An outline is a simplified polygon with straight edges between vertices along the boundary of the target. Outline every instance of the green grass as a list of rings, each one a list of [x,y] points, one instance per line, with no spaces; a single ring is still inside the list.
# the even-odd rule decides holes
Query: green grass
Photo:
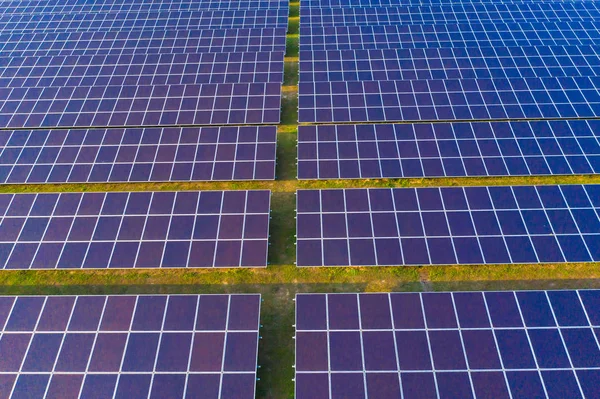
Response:
[[[113,184],[7,185],[0,186],[0,192],[128,191],[269,189],[273,191],[270,229],[269,266],[264,269],[175,270],[27,271],[4,271],[0,273],[0,294],[129,294],[152,293],[261,293],[264,299],[261,312],[261,335],[257,395],[259,399],[293,399],[294,355],[294,295],[300,292],[356,292],[446,290],[589,288],[600,287],[600,267],[593,263],[545,265],[485,265],[463,266],[295,268],[295,191],[299,189],[320,188],[408,187],[451,186],[600,183],[600,176],[561,176],[474,178],[296,181],[298,53],[298,25],[299,5],[291,2],[282,101],[282,120],[278,128],[276,181]]]
[[[288,34],[298,34],[299,32],[299,21],[300,23],[299,17],[289,17],[288,22]]]
[[[294,130],[296,130],[297,126],[293,121],[297,120],[298,110],[298,98],[296,93],[289,93],[283,92],[282,97],[282,112],[281,121],[282,125],[287,126],[293,127]]]
[[[286,57],[298,57],[299,47],[298,34],[291,34],[287,36],[286,45]]]
[[[102,192],[119,191],[172,191],[195,190],[230,190],[269,189],[275,192],[294,192],[299,189],[358,188],[423,187],[523,185],[576,184],[600,184],[600,175],[579,176],[575,175],[566,176],[510,177],[488,177],[484,178],[472,177],[446,178],[360,179],[336,180],[288,180],[296,177],[295,171],[288,169],[277,175],[279,180],[273,181],[221,182],[190,182],[138,183],[113,183],[32,185],[14,184],[0,185],[0,193],[69,192],[83,192],[98,191]],[[295,168],[296,158],[296,148],[295,135],[298,127],[291,125],[280,125],[278,129],[278,150],[285,147],[286,158],[293,154],[293,158],[277,159],[278,165],[287,165]],[[283,180],[279,176],[287,176]],[[290,141],[293,136],[294,142]]]
[[[299,10],[300,4],[299,2],[290,2],[289,13],[289,17],[297,17],[299,16],[300,8]]]
[[[299,78],[298,73],[299,68],[297,59],[293,61],[286,61],[284,64],[284,82],[283,84],[286,89],[283,91],[287,91],[288,88],[293,90],[289,90],[297,95],[297,88],[294,89],[292,88],[297,87]],[[297,126],[297,119],[295,119],[293,124]]]

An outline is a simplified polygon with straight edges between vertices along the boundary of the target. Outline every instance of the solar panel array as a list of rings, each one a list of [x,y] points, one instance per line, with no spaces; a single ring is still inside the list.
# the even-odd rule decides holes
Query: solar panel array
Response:
[[[3,136],[0,157],[2,182],[21,183],[274,179],[275,147],[274,126],[237,127],[241,125],[275,125],[280,121],[281,91],[288,12],[288,1],[253,1],[152,2],[111,0],[98,4],[75,0],[43,1],[0,1],[0,128]]]
[[[596,120],[552,120],[548,121],[510,122],[431,123],[417,124],[335,125],[300,126],[298,153],[299,157],[298,174],[299,179],[335,179],[488,176],[523,176],[589,174],[600,173],[600,126]]]
[[[507,186],[487,187],[299,190],[297,194],[297,266],[373,266],[440,264],[482,264],[600,262],[600,185],[566,185],[562,186]]]
[[[282,9],[256,9],[254,10],[222,10],[200,11],[172,11],[154,12],[150,11],[136,12],[91,13],[47,14],[5,14],[0,17],[0,33],[24,33],[41,30],[48,32],[64,32],[105,30],[109,31],[136,30],[222,28],[287,27],[288,10]]]
[[[396,0],[307,0],[302,4],[306,8],[327,8],[350,7],[391,7],[403,5],[407,4]],[[537,2],[545,4],[549,3],[570,2],[574,0],[488,0],[457,0],[452,3],[465,4],[520,4],[533,2]],[[413,6],[432,5],[448,5],[448,2],[444,0],[412,0],[408,3]]]
[[[271,180],[275,178],[275,161],[273,157],[276,145],[276,126],[246,126],[234,127],[147,128],[66,130],[0,130],[0,142],[4,149],[0,153],[0,183],[56,183],[117,182],[179,181],[202,180]]]
[[[142,85],[244,83],[275,83],[283,81],[283,53],[279,52],[233,52],[229,53],[164,54],[144,55],[120,55],[24,57],[13,57],[5,60],[6,65],[0,67],[0,88],[20,88],[43,87],[49,84],[62,87],[70,86],[106,84],[113,85],[117,84],[138,86]]]
[[[373,26],[382,25],[411,24],[421,23],[426,24],[439,23],[482,22],[500,20],[507,22],[534,22],[548,20],[594,20],[600,16],[598,6],[593,2],[560,2],[541,4],[532,2],[512,3],[463,3],[455,2],[450,4],[425,6],[421,5],[407,5],[383,7],[313,8],[304,8],[299,22],[304,25],[336,26],[359,25]]]
[[[573,77],[598,76],[600,62],[598,45],[591,46],[541,46],[496,48],[492,47],[472,48],[393,49],[389,50],[360,50],[320,51],[308,52],[300,64],[300,79],[317,82],[336,81],[405,80],[465,79],[491,79]]]
[[[360,294],[300,294],[296,296],[296,358],[295,399],[367,398],[374,399],[402,398],[407,399],[460,398],[528,399],[533,398],[596,398],[600,393],[600,312],[600,291],[576,291],[485,292]]]
[[[260,295],[159,295],[155,296],[38,296],[0,297],[0,396],[4,398],[158,398],[253,399],[255,395],[260,302]]]
[[[174,11],[225,10],[283,9],[289,9],[289,0],[243,0],[237,1],[205,0],[201,2],[180,0],[174,1],[131,1],[127,2],[117,1],[104,1],[100,3],[90,3],[83,1],[53,1],[47,0],[43,1],[31,0],[9,0],[0,3],[4,14],[32,14],[55,13],[91,13],[100,12],[107,13],[111,12]]]
[[[307,0],[301,2],[300,47],[299,122],[318,126],[299,126],[298,178],[305,179],[374,178],[569,174],[598,174],[598,128],[592,118],[600,118],[600,61],[597,44],[600,37],[600,10],[594,2],[572,1],[460,1],[449,4],[437,1],[412,1],[401,4],[397,1],[359,0],[344,2],[329,0]],[[553,119],[549,121],[520,123],[516,120]],[[391,125],[399,122],[419,122],[419,125]],[[575,133],[570,123],[583,128]],[[583,119],[575,123],[559,119]]]
[[[91,55],[156,54],[202,53],[255,52],[267,51],[274,52],[285,52],[285,28],[247,28],[245,29],[222,29],[135,31],[113,32],[89,32],[8,34],[0,35],[0,57],[17,57],[28,56],[32,57],[47,56]]]
[[[267,267],[270,197],[270,190],[249,191],[213,191],[74,193],[0,194],[0,269],[68,269],[155,268]]]
[[[254,124],[273,124],[279,121],[281,95],[281,83],[227,83],[222,84],[150,85],[135,86],[109,85],[31,88],[0,88],[0,96],[5,99],[0,101],[0,127],[9,128],[96,127],[116,127],[201,125]]]

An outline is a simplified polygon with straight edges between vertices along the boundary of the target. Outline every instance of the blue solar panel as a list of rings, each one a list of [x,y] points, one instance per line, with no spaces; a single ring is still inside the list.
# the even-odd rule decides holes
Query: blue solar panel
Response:
[[[471,4],[467,3],[432,6],[363,7],[341,8],[302,8],[300,15],[300,25],[305,26],[334,26],[377,25],[422,24],[473,22],[525,22],[597,20],[600,16],[600,11],[595,3],[591,2],[583,3],[566,3],[528,3],[506,4],[493,3]]]
[[[590,76],[600,76],[600,46],[535,46],[529,47],[446,48],[385,50],[302,51],[299,76],[301,82],[341,81],[398,80],[496,78],[561,77]]]
[[[600,291],[590,290],[572,291],[529,291],[428,293],[322,294],[300,294],[296,296],[296,326],[295,399],[330,398],[403,398],[407,399],[468,398],[596,398],[600,393],[600,352],[598,341]]]
[[[285,52],[286,28],[262,28],[260,29],[216,29],[194,30],[173,30],[110,32],[94,32],[10,34],[0,35],[0,57],[41,56],[100,55],[194,53],[205,52],[247,52],[270,51]]]
[[[447,188],[416,188],[321,190],[298,190],[297,195],[297,266],[343,266],[453,264],[496,264],[531,263],[596,262],[600,260],[600,185],[573,185],[569,186],[518,186]]]
[[[596,45],[600,39],[600,22],[549,22],[539,23],[526,22],[522,23],[474,23],[422,25],[332,27],[300,27],[300,50],[350,50],[373,49],[433,48],[518,46],[579,45]]]
[[[0,61],[0,87],[53,87],[98,85],[104,83],[108,85],[145,85],[227,83],[267,83],[283,81],[284,52],[247,52],[245,53],[193,53],[175,54],[74,56],[34,57],[12,57]]]
[[[560,121],[547,121],[517,122],[483,122],[461,123],[348,125],[298,126],[298,179],[333,179],[482,176],[508,176],[593,174],[600,173],[600,126],[596,120]]]
[[[122,127],[192,125],[261,124],[278,123],[280,117],[281,85],[277,83],[170,85],[121,86],[117,85],[101,86],[26,88],[0,88],[0,98],[5,98],[0,103],[0,127],[14,128],[27,127],[45,128],[60,127]]]
[[[469,79],[401,81],[333,82],[300,82],[299,87],[299,122],[347,122],[465,120],[514,119],[533,118],[600,117],[600,77],[563,77],[553,78]]]
[[[519,4],[536,2],[547,3],[563,3],[571,1],[559,0],[536,0],[534,1],[528,0],[444,0],[360,0],[302,0],[301,5],[302,8],[326,8],[349,7],[357,8],[360,7],[385,7],[404,6],[408,5],[415,6],[419,6],[423,5],[427,6],[431,5],[468,4]]]
[[[247,126],[243,127],[216,127],[73,130],[31,130],[0,130],[0,183],[54,183],[180,181],[267,180],[275,179],[276,126]]]
[[[143,398],[177,398],[192,397],[209,399],[228,398],[252,399],[255,394],[257,352],[259,337],[260,295],[245,295],[66,296],[38,296],[0,297],[0,393],[3,398]]]
[[[153,268],[266,267],[270,198],[270,191],[181,191],[177,192],[151,192],[0,194],[0,269],[64,269]]]
[[[156,30],[165,29],[184,29],[188,30],[199,29],[252,28],[287,28],[288,11],[281,9],[267,9],[264,10],[198,11],[168,12],[107,13],[47,14],[8,15],[0,16],[0,34],[36,32],[47,32],[110,31]]]
[[[228,1],[218,0],[188,1],[131,1],[127,2],[117,1],[103,1],[99,3],[92,3],[84,1],[59,1],[18,0],[14,1],[0,1],[1,14],[30,14],[53,13],[126,12],[153,11],[186,11],[209,10],[268,9],[289,9],[289,0],[244,0]]]

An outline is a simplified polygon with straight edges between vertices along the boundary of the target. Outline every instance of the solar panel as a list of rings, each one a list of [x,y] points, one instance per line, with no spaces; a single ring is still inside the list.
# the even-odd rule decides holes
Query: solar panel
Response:
[[[588,13],[600,10],[599,6],[592,1],[544,1],[504,2],[500,1],[488,2],[455,2],[445,3],[418,4],[420,2],[409,2],[404,4],[391,6],[372,6],[354,7],[350,6],[328,7],[304,7],[305,3],[302,1],[301,14],[307,16],[338,15],[372,15],[384,13],[393,14],[414,14],[417,19],[420,13],[447,13],[451,15],[456,12],[463,13],[494,12],[498,13],[509,12],[524,12],[553,11],[559,13],[567,11],[570,15],[565,14],[565,18],[573,17],[580,12]]]
[[[4,57],[41,56],[102,55],[195,53],[208,52],[249,52],[270,51],[285,52],[286,28],[261,28],[259,29],[216,29],[194,30],[168,30],[146,31],[48,33],[11,34],[0,35],[0,56]]]
[[[145,192],[5,194],[0,194],[0,269],[70,269],[149,268],[266,267],[270,198],[270,191],[257,191]]]
[[[364,399],[402,398],[406,399],[467,398],[596,398],[600,393],[600,353],[598,342],[600,291],[591,290],[569,291],[555,291],[346,294],[300,294],[296,296],[296,330],[295,399],[347,398]]]
[[[600,18],[599,10],[595,4],[585,3],[537,3],[503,4],[494,3],[484,4],[452,4],[441,6],[410,6],[388,7],[334,8],[303,8],[300,14],[300,25],[305,26],[338,26],[373,25],[423,24],[476,22],[483,23],[492,21],[497,22],[528,22],[596,20]]]
[[[20,57],[8,58],[0,62],[0,87],[49,87],[84,86],[101,84],[114,85],[143,85],[229,83],[252,83],[283,82],[284,52],[247,52],[245,53],[191,53],[177,54],[74,56],[34,57]]]
[[[158,1],[146,2],[142,1],[118,2],[104,1],[100,3],[92,3],[79,1],[75,2],[71,1],[64,2],[48,1],[6,1],[0,3],[1,14],[30,14],[53,13],[80,13],[113,12],[162,11],[186,11],[209,10],[268,9],[289,9],[289,0],[247,0],[225,1],[221,0],[185,1]]]
[[[0,130],[0,183],[55,183],[179,181],[273,180],[275,176],[276,126],[247,126],[243,127],[214,127],[74,130]]]
[[[531,0],[453,0],[451,3],[446,0],[409,0],[408,2],[401,0],[302,0],[301,5],[302,8],[326,8],[349,7],[388,7],[408,5],[415,6],[426,5],[448,5],[448,3],[455,4],[469,4],[478,3],[486,4],[490,3],[499,4],[516,4],[531,3]],[[533,2],[552,3],[564,3],[572,1],[570,0],[536,0]],[[587,0],[582,1],[588,2]]]
[[[175,398],[194,397],[209,399],[226,398],[252,399],[255,395],[256,369],[260,311],[260,294],[237,295],[51,296],[38,296],[0,297],[0,329],[2,336],[0,343],[0,394],[6,398],[153,398]]]
[[[368,189],[324,190],[297,190],[297,266],[343,266],[453,264],[493,264],[586,262],[600,261],[600,185],[528,186]]]
[[[298,179],[335,179],[433,177],[563,175],[600,173],[600,125],[594,120],[512,122],[493,122],[414,124],[339,125],[298,126]]]
[[[448,48],[379,50],[307,51],[301,52],[300,70],[299,75],[300,81],[343,81],[449,79],[553,77],[600,76],[600,46],[535,46],[529,47]]]
[[[507,47],[565,45],[596,45],[600,37],[600,22],[576,22],[474,23],[422,25],[376,26],[326,27],[300,27],[300,50],[343,50],[429,48],[478,47]]]
[[[264,10],[197,11],[167,12],[95,13],[4,15],[0,17],[0,32],[4,34],[34,32],[62,32],[95,31],[101,30],[105,31],[179,29],[194,29],[257,28],[287,28],[288,11],[281,9],[266,9]]]
[[[470,79],[345,82],[299,82],[299,122],[352,122],[461,120],[484,119],[561,118],[576,117],[583,118],[600,116],[600,79],[596,77],[561,77],[555,78]]]
[[[200,125],[259,124],[278,123],[280,115],[281,83],[240,83],[236,84],[165,85],[123,86],[119,85],[99,86],[27,88],[0,88],[0,109],[0,127],[13,128],[29,127],[34,128],[71,127],[132,127],[166,125]]]
[[[340,27],[300,27],[300,50],[342,50],[430,48],[477,47],[506,47],[572,45],[596,45],[600,36],[600,26],[596,23],[562,22],[554,23],[472,24],[405,25],[395,26],[362,26]]]

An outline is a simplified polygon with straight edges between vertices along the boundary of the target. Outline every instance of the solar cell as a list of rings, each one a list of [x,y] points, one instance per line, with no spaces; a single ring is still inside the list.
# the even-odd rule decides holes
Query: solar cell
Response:
[[[53,13],[123,12],[156,11],[186,11],[209,10],[266,9],[289,9],[289,0],[247,0],[225,1],[221,0],[185,1],[154,1],[150,2],[138,1],[120,2],[104,1],[100,3],[93,3],[78,1],[22,1],[8,1],[0,3],[1,14],[30,14]]]
[[[338,125],[298,126],[298,179],[336,179],[429,177],[563,175],[600,173],[600,125],[594,120],[512,122],[492,122],[416,124]]]
[[[519,3],[515,4],[485,3],[477,4],[461,3],[433,6],[364,7],[340,8],[302,8],[300,15],[300,25],[305,26],[344,26],[367,25],[425,24],[448,23],[475,22],[483,23],[492,21],[503,22],[528,22],[597,20],[600,16],[597,6],[591,2],[585,3]]]
[[[9,128],[32,127],[105,127],[186,125],[264,124],[279,123],[281,95],[281,83],[240,83],[236,84],[165,85],[125,86],[116,85],[100,86],[25,88],[0,88],[0,117],[0,126]]]
[[[258,180],[273,180],[275,176],[276,126],[247,126],[243,127],[216,127],[123,129],[0,131],[0,183],[127,182],[170,181]]]
[[[123,397],[174,398],[196,397],[209,399],[226,398],[252,399],[255,395],[256,369],[261,297],[257,294],[241,295],[47,296],[0,296],[0,308],[7,310],[0,316],[0,353],[2,357],[0,364],[0,390],[6,398],[44,397],[49,398],[91,398]]]
[[[541,118],[595,117],[600,116],[600,79],[596,77],[561,77],[551,78],[470,79],[345,82],[299,82],[299,122],[342,122],[470,120]]]
[[[278,9],[267,9],[263,10],[199,11],[165,12],[97,13],[46,14],[0,15],[0,30],[1,34],[18,33],[25,33],[29,31],[42,32],[52,32],[103,31],[179,29],[211,29],[242,28],[287,28],[288,10]]]
[[[479,23],[463,23],[457,24],[365,26],[335,27],[300,27],[300,50],[346,50],[379,49],[478,47],[497,47],[565,45],[596,45],[600,37],[600,22],[593,21],[579,22],[567,22]]]
[[[448,79],[552,77],[600,76],[600,46],[534,46],[529,47],[445,48],[416,49],[317,51],[301,51],[299,81],[346,81]]]
[[[151,268],[266,267],[270,198],[270,191],[250,191],[214,191],[75,193],[1,194],[0,251],[0,269],[94,269],[117,268]]]
[[[0,56],[8,58],[26,56],[114,55],[131,54],[161,54],[215,52],[219,53],[228,52],[234,52],[285,51],[286,28],[261,28],[259,29],[220,29],[186,30],[129,31],[117,32],[90,32],[10,34],[0,35]]]
[[[528,186],[480,187],[317,190],[298,190],[297,195],[297,266],[343,266],[449,264],[491,264],[587,262],[600,260],[600,185],[566,185],[562,186]]]
[[[595,290],[566,291],[528,291],[428,293],[300,294],[296,296],[296,330],[295,399],[363,398],[534,398],[593,398],[599,394],[600,360],[597,331],[599,325],[595,318],[600,292]]]
[[[284,52],[247,52],[245,53],[193,53],[173,54],[73,56],[35,57],[13,57],[0,61],[0,87],[44,87],[85,86],[102,84],[113,85],[144,85],[226,83],[252,83],[283,82]]]

